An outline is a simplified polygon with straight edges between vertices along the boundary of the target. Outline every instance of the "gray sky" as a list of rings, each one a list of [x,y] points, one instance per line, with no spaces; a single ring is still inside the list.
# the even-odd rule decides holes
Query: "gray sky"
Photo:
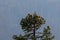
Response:
[[[0,0],[0,40],[13,40],[12,37],[14,34],[19,35],[21,33],[22,34],[23,33],[21,28],[19,24],[19,23],[21,19],[21,18],[25,17],[28,13],[32,13],[30,14],[34,13],[35,10],[38,14],[39,15],[45,18],[46,22],[46,26],[49,25],[51,26],[52,33],[55,35],[55,40],[59,40],[60,38],[59,39],[60,35],[60,30],[59,32],[60,28],[60,17],[59,19],[60,15],[60,0]]]

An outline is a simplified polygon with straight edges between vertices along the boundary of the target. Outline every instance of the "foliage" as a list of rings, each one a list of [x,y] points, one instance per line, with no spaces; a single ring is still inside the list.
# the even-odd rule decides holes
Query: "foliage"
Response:
[[[25,37],[20,34],[20,36],[14,35],[13,34],[13,39],[18,40],[27,40],[27,38],[23,38]]]
[[[28,14],[24,19],[23,17],[20,23],[22,29],[24,30],[25,34],[24,36],[20,35],[20,36],[15,35],[14,34],[13,39],[18,40],[29,40],[27,39],[36,40],[38,38],[40,38],[42,40],[51,40],[55,37],[53,36],[52,35],[52,34],[50,30],[51,30],[49,26],[46,27],[48,28],[44,28],[43,33],[38,32],[41,34],[43,34],[37,37],[36,35],[36,31],[40,28],[41,28],[41,25],[45,24],[45,21],[43,17],[37,15],[35,11],[34,14],[35,15]]]
[[[48,26],[46,27],[48,28],[44,28],[41,38],[43,40],[53,40],[54,36],[52,34],[50,30],[52,29]]]
[[[33,30],[35,24],[35,30],[38,30],[41,26],[41,25],[45,23],[44,17],[43,19],[42,17],[37,15],[35,11],[34,14],[35,15],[28,14],[24,19],[23,17],[20,23],[22,27],[23,30],[29,32]]]

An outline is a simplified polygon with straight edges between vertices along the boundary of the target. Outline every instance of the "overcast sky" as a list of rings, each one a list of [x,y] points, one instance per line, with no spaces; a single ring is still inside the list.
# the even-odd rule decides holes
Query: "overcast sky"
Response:
[[[12,37],[14,34],[19,35],[19,34],[23,34],[21,27],[19,24],[21,19],[27,15],[29,13],[33,14],[34,12],[35,11],[36,11],[38,15],[43,17],[43,19],[44,17],[46,21],[46,25],[52,26],[51,27],[52,32],[55,36],[55,40],[59,40],[60,38],[60,30],[59,32],[60,28],[60,0],[0,0],[0,40],[13,40]]]

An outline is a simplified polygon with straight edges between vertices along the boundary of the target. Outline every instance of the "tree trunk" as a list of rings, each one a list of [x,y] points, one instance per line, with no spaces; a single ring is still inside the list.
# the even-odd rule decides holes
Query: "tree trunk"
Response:
[[[35,33],[35,24],[34,27],[33,32],[34,40],[36,40]]]

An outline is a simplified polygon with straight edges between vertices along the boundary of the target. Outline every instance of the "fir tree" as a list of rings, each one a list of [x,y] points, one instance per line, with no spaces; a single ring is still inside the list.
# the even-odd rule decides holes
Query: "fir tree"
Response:
[[[33,15],[29,14],[24,18],[23,17],[21,21],[20,22],[20,24],[22,29],[25,33],[25,35],[24,36],[20,35],[20,36],[15,35],[14,34],[13,39],[18,40],[29,40],[29,39],[33,40],[37,40],[38,37],[39,38],[42,40],[48,40],[49,38],[49,40],[53,38],[54,37],[50,37],[51,33],[50,35],[50,27],[48,25],[47,28],[44,28],[43,33],[38,32],[41,34],[43,35],[41,36],[36,37],[38,36],[36,36],[36,32],[40,27],[41,29],[41,25],[45,24],[45,21],[43,17],[40,16],[39,17],[35,11]],[[49,33],[49,37],[48,35]]]
[[[51,32],[51,29],[48,25],[47,28],[44,28],[41,38],[41,40],[53,40],[54,37]]]

